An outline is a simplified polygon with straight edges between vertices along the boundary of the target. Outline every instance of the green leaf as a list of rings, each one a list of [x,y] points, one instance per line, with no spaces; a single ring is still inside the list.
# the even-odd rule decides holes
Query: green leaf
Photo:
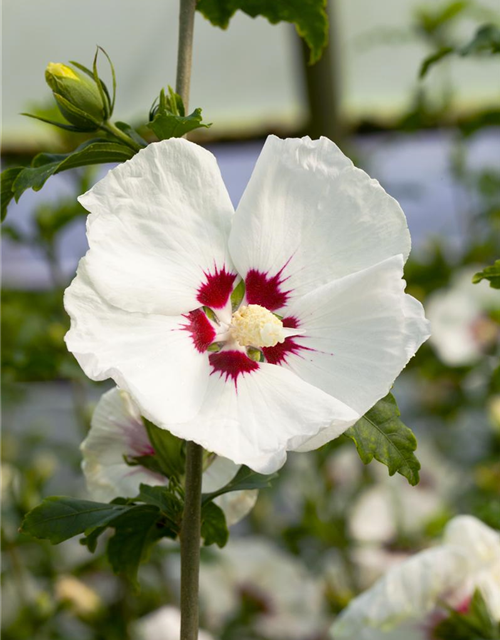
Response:
[[[86,546],[89,552],[94,553],[96,549],[99,536],[109,527],[106,525],[103,526],[97,527],[91,531],[79,541],[81,545]]]
[[[74,151],[68,154],[56,154],[42,153],[35,156],[31,167],[24,168],[17,176],[12,186],[16,202],[29,187],[36,191],[41,189],[49,177],[66,170],[95,164],[115,162],[123,162],[133,156],[135,152],[130,148],[121,144],[98,139],[85,142]]]
[[[183,511],[183,503],[178,496],[171,491],[168,487],[156,486],[152,486],[141,484],[139,496],[134,500],[141,502],[157,507],[166,518],[168,527],[171,533],[170,537],[175,538],[179,534]]]
[[[114,123],[116,127],[122,131],[138,144],[144,147],[148,146],[148,142],[138,134],[136,130],[132,128],[129,124],[124,122],[118,121]]]
[[[500,260],[496,260],[494,264],[487,267],[474,275],[472,280],[473,284],[477,284],[483,280],[488,280],[491,288],[500,289]]]
[[[449,616],[438,624],[433,632],[433,636],[438,640],[498,640],[500,637],[500,625],[492,619],[487,606],[480,591],[476,589],[469,605],[465,611],[457,611],[446,605],[442,605],[448,610]]]
[[[54,545],[82,533],[91,531],[97,527],[108,526],[118,517],[129,511],[133,507],[129,505],[109,504],[71,498],[54,496],[47,498],[25,516],[20,530],[36,538],[47,539]]]
[[[474,55],[487,53],[492,54],[500,54],[500,29],[496,26],[492,24],[485,24],[480,27],[471,41],[466,45],[462,47],[459,51],[462,56]]]
[[[353,440],[363,463],[368,464],[374,458],[388,467],[389,474],[393,475],[397,472],[406,477],[411,485],[416,485],[419,481],[420,464],[414,453],[417,447],[417,442],[413,432],[399,419],[400,413],[396,401],[392,394],[388,394],[371,409],[353,426],[346,431],[345,435]]]
[[[324,49],[328,42],[328,31],[329,27],[326,9],[326,0],[198,0],[196,9],[214,25],[226,30],[232,17],[239,9],[251,17],[262,16],[268,19],[273,25],[283,21],[294,24],[299,35],[305,40],[311,52],[309,63],[313,64],[319,60]]]
[[[108,559],[114,572],[125,576],[136,589],[138,587],[137,576],[139,564],[147,560],[152,545],[165,534],[158,522],[159,513],[158,508],[148,505],[136,505],[113,522],[115,533],[108,542],[107,553]]]
[[[201,516],[202,520],[201,527],[201,535],[204,540],[205,547],[215,543],[220,548],[225,546],[229,538],[229,534],[224,513],[222,509],[212,502],[209,502],[203,505]]]
[[[443,59],[456,51],[451,47],[444,47],[433,54],[424,59],[422,63],[420,68],[419,77],[422,78],[427,74],[430,68]]]
[[[168,431],[158,427],[146,419],[144,419],[145,426],[147,431],[150,442],[155,452],[155,457],[158,461],[163,473],[168,477],[180,477],[184,475],[185,467],[185,454],[184,445],[185,441],[175,436]]]
[[[193,130],[199,128],[208,128],[212,124],[202,122],[202,111],[198,107],[190,116],[185,116],[183,103],[181,98],[169,86],[169,94],[167,97],[163,88],[160,93],[158,106],[154,107],[150,116],[152,119],[147,125],[155,134],[161,140],[168,139],[174,137],[181,137]]]
[[[1,175],[0,202],[1,200],[1,220],[3,221],[6,217],[8,205],[14,196],[13,186],[18,176],[26,168],[22,167],[13,167],[3,171]]]
[[[243,465],[231,481],[223,487],[211,493],[203,494],[201,503],[206,504],[219,496],[232,491],[251,490],[258,490],[270,487],[272,480],[278,477],[277,473],[266,475],[257,473],[248,467]]]

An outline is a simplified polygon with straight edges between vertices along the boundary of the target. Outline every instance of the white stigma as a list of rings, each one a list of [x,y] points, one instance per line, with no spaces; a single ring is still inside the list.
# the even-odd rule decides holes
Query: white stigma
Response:
[[[262,347],[271,347],[284,342],[286,336],[282,322],[278,317],[262,306],[253,304],[247,306],[243,306],[233,314],[231,324],[231,335],[241,347],[251,346],[257,348]]]

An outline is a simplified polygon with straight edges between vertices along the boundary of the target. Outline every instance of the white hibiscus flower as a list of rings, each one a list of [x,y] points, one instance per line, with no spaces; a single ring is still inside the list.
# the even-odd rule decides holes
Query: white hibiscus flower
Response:
[[[270,473],[284,465],[287,450],[311,450],[340,435],[391,389],[393,381],[429,334],[421,304],[404,293],[403,266],[410,249],[410,235],[400,205],[325,138],[313,142],[310,138],[281,140],[271,135],[267,141],[235,214],[213,155],[199,146],[179,138],[152,144],[112,171],[79,200],[91,212],[86,229],[90,248],[64,298],[73,323],[66,342],[89,377],[99,381],[111,377],[135,399],[143,416],[183,439],[196,441],[206,449],[263,473]],[[231,292],[242,280],[246,289],[240,305],[231,305]]]
[[[263,538],[253,536],[230,540],[222,552],[215,551],[210,562],[204,564],[200,576],[200,601],[203,613],[212,628],[219,629],[241,612],[242,603],[247,602],[256,613],[251,624],[259,636],[275,640],[305,640],[322,636],[328,627],[328,620],[324,604],[325,583],[313,577],[298,559],[283,551]]]
[[[179,640],[180,635],[181,619],[180,611],[176,608],[172,606],[164,606],[144,616],[134,623],[132,631],[132,636],[133,640]],[[213,638],[207,631],[199,630],[198,640],[213,640]]]
[[[166,477],[140,465],[130,466],[124,459],[153,455],[154,450],[150,442],[138,407],[127,392],[114,388],[103,395],[98,403],[92,418],[91,427],[88,435],[81,445],[83,460],[82,467],[90,494],[94,500],[108,502],[117,497],[133,497],[138,494],[141,483],[155,486],[169,483]],[[214,500],[225,512],[227,524],[231,526],[243,518],[254,507],[258,493],[256,489],[232,492],[218,497]],[[216,457],[204,472],[202,479],[202,490],[207,493],[219,489],[227,484],[236,474],[239,467],[227,459]]]
[[[466,610],[475,590],[479,589],[494,620],[500,621],[500,535],[472,516],[458,516],[451,521],[446,528],[442,545],[419,553],[393,568],[371,588],[352,601],[335,622],[331,631],[331,637],[337,640],[427,640],[432,636],[432,629],[446,616],[444,603],[458,611]]]
[[[484,354],[498,343],[500,338],[500,329],[498,323],[491,318],[491,312],[500,312],[500,294],[498,290],[492,289],[486,280],[476,284],[472,284],[472,276],[482,268],[478,266],[474,268],[466,268],[456,274],[449,288],[435,292],[429,298],[426,307],[433,329],[431,342],[444,363],[450,366],[472,365],[485,355]]]

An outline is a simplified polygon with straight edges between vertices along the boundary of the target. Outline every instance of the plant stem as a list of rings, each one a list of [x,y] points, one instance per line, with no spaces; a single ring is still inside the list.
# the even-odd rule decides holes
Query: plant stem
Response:
[[[196,0],[180,0],[179,31],[178,53],[177,66],[176,91],[181,97],[183,101],[185,110],[187,113],[189,100],[192,61],[193,43],[194,23],[196,4]]]
[[[203,448],[194,442],[188,441],[186,451],[185,501],[181,533],[181,640],[198,640],[199,613],[198,607],[200,548],[201,510],[201,491],[203,467]]]
[[[198,594],[199,590],[200,547],[201,529],[201,491],[203,467],[203,447],[188,440],[186,450],[185,497],[181,534],[181,640],[198,640],[199,616]],[[196,0],[180,0],[178,55],[177,66],[176,91],[182,99],[186,113],[188,108],[191,74],[193,44],[194,22],[196,6]]]
[[[131,148],[135,151],[139,151],[143,148],[111,122],[109,121],[99,127]]]

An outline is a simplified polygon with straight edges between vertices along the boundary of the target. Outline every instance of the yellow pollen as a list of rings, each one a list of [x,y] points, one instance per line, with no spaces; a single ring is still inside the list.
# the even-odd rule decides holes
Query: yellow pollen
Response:
[[[77,75],[71,68],[66,65],[62,63],[56,63],[50,62],[47,67],[46,72],[56,77],[76,79],[77,80],[79,79]]]
[[[240,346],[265,347],[271,347],[283,342],[286,337],[283,330],[283,324],[281,320],[267,309],[259,305],[251,304],[247,306],[243,306],[232,315],[231,332],[234,339],[238,342]]]

